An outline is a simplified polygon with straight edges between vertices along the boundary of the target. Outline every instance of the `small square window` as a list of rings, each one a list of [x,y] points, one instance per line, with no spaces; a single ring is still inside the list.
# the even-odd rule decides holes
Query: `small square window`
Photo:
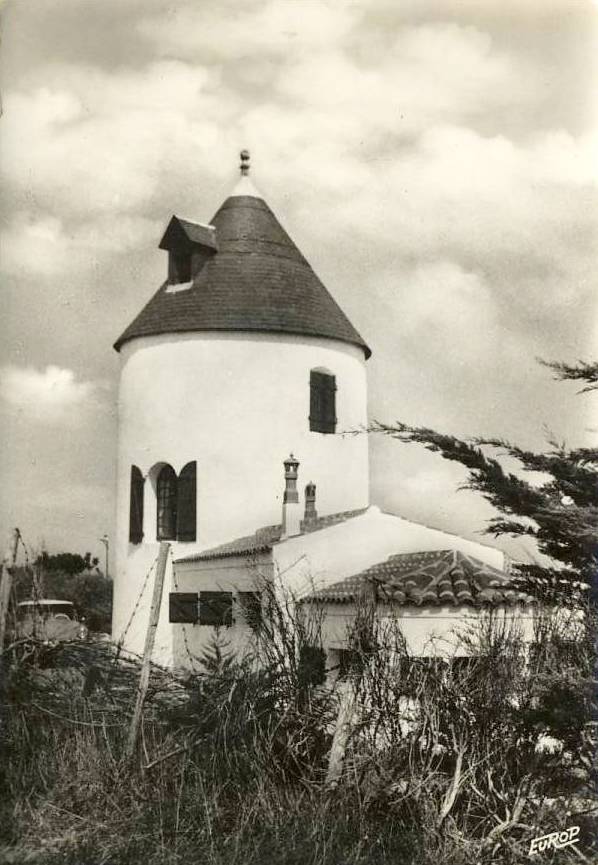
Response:
[[[298,672],[300,680],[302,684],[315,686],[323,684],[326,679],[326,658],[324,650],[320,646],[304,645],[300,647]]]
[[[169,623],[188,623],[195,624],[198,620],[198,593],[188,593],[176,592],[169,594]]]
[[[334,433],[336,429],[336,389],[335,376],[322,372],[311,370],[310,375],[310,413],[309,418],[310,430],[323,433]]]
[[[199,612],[199,624],[216,627],[223,626],[227,627],[232,625],[232,592],[212,591],[203,591],[200,593]]]

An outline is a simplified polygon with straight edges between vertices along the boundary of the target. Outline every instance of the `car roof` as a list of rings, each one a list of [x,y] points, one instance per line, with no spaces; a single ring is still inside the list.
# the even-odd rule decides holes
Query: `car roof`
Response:
[[[18,607],[35,606],[52,604],[53,605],[60,605],[73,606],[73,603],[70,601],[59,599],[50,599],[44,598],[34,601],[30,600],[19,602]]]

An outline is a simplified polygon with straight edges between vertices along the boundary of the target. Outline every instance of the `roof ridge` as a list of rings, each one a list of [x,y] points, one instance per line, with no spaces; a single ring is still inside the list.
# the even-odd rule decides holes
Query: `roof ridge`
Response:
[[[306,525],[305,519],[301,521],[301,532],[288,538],[282,539],[282,524],[279,523],[259,528],[252,534],[241,536],[224,543],[174,560],[178,562],[198,561],[224,557],[228,557],[270,550],[274,544],[299,537],[314,533],[323,529],[330,528],[365,512],[368,508],[362,508],[338,512],[318,517],[315,524]]]
[[[507,555],[502,549],[490,543],[486,543],[482,541],[474,541],[464,537],[456,532],[448,529],[439,528],[439,526],[408,517],[392,511],[380,509],[381,513],[386,515],[395,517],[415,524],[434,531],[476,544],[494,550],[503,554]],[[451,547],[450,549],[455,549]]]

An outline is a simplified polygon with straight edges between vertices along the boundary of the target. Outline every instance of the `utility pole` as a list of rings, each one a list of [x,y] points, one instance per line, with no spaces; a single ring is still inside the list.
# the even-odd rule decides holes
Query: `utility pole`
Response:
[[[3,684],[3,658],[4,642],[6,630],[6,622],[10,601],[12,585],[12,577],[13,571],[16,561],[20,532],[16,527],[11,533],[10,541],[1,566],[0,599],[0,688]]]
[[[163,586],[170,544],[166,542],[161,542],[160,546],[153,592],[145,643],[141,670],[135,706],[131,722],[127,746],[127,755],[130,760],[135,753],[139,729],[142,717],[143,707],[149,682],[151,659],[158,623],[163,590]]]
[[[105,578],[109,580],[109,538],[107,534],[104,534],[104,536],[98,540],[105,546]]]

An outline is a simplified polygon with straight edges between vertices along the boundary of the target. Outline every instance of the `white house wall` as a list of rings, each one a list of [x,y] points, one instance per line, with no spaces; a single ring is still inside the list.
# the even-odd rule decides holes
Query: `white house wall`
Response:
[[[274,585],[288,597],[299,597],[315,588],[320,588],[354,574],[395,554],[436,550],[457,549],[501,570],[504,563],[503,553],[495,548],[474,542],[411,522],[371,507],[365,513],[333,526],[285,540],[274,545],[272,554],[246,555],[193,562],[181,562],[175,565],[179,591],[221,590],[225,591],[252,590],[261,579],[274,577]],[[411,651],[415,654],[425,654],[424,647],[433,635],[445,640],[469,618],[480,614],[469,607],[401,611],[401,623]],[[326,604],[314,608],[325,614],[323,634],[325,645],[330,648],[342,647],[355,610],[351,605]],[[187,625],[184,630],[192,653],[197,654],[208,644],[212,629],[198,625]],[[174,624],[172,628],[176,663],[186,664],[186,648],[183,642],[183,626]],[[226,633],[232,644],[240,649],[249,633],[240,618]],[[517,615],[528,632],[531,626],[532,613],[528,610],[522,619],[519,609]],[[450,654],[452,650],[447,642],[446,651]]]
[[[379,607],[377,611],[383,632],[385,625],[392,626],[396,620],[409,652],[412,656],[450,656],[467,654],[457,635],[478,623],[488,614],[481,608],[463,607],[398,607],[391,613],[387,608]],[[348,644],[347,638],[357,611],[355,604],[318,604],[314,615],[322,617],[322,643],[326,649],[346,648]],[[526,643],[532,640],[534,632],[535,613],[533,607],[529,606],[495,607],[492,612],[496,620],[510,623]]]
[[[303,489],[309,480],[317,485],[317,507],[321,514],[368,506],[369,478],[367,436],[328,435],[309,431],[310,369],[325,369],[336,376],[338,431],[357,429],[367,424],[367,390],[364,354],[360,348],[330,339],[262,334],[210,332],[137,338],[121,347],[116,556],[113,632],[115,639],[124,630],[146,571],[158,553],[154,481],[160,463],[169,463],[178,474],[187,461],[197,461],[197,542],[172,544],[175,558],[255,531],[259,527],[280,522],[284,482],[282,462],[292,451],[300,461],[298,489],[303,502]],[[129,544],[130,466],[137,465],[145,478],[144,541],[139,545]],[[143,650],[144,616],[137,616],[126,643],[130,649]],[[170,637],[162,615],[157,641],[169,653]],[[169,568],[165,593],[172,587]]]
[[[119,561],[119,567],[114,579],[114,593],[112,627],[112,638],[114,642],[122,642],[125,649],[134,654],[142,655],[147,629],[155,576],[155,565],[158,554],[159,543],[151,544],[130,545],[130,550],[125,559]],[[153,659],[162,665],[169,666],[173,663],[173,633],[168,621],[168,595],[173,586],[172,567],[172,557],[168,559],[164,582],[163,595],[158,628],[156,632]],[[150,575],[146,582],[145,578],[151,569]]]
[[[284,573],[284,584],[290,591],[298,596],[329,585],[383,561],[395,554],[455,549],[499,569],[504,569],[504,554],[496,548],[481,544],[386,513],[373,505],[363,514],[341,523],[312,533],[291,538],[275,546],[274,553],[277,572]]]
[[[177,587],[180,592],[220,591],[233,593],[233,626],[221,628],[222,635],[232,651],[243,653],[251,642],[252,632],[239,607],[236,597],[237,592],[260,590],[265,580],[272,580],[272,564],[270,555],[251,557],[244,556],[192,563],[180,563],[175,566]],[[214,628],[205,625],[176,623],[171,625],[174,662],[176,666],[192,668],[197,657],[208,648],[214,635]]]

